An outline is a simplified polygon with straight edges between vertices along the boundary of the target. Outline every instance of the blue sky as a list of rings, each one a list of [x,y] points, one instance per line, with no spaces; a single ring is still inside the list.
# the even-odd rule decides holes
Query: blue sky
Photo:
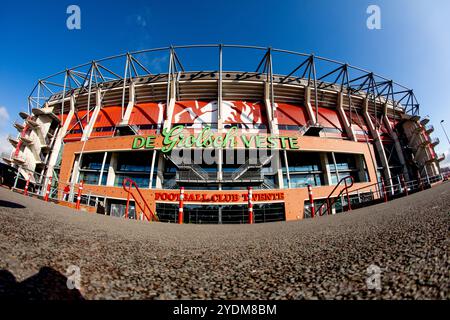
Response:
[[[40,1],[3,2],[0,14],[0,29],[2,50],[0,50],[0,137],[15,130],[8,124],[18,118],[17,113],[26,108],[26,99],[37,79],[72,66],[111,55],[140,49],[172,45],[211,43],[244,44],[266,46],[310,53],[339,60],[374,71],[414,89],[421,106],[421,115],[430,115],[435,128],[434,136],[440,137],[439,152],[448,152],[449,146],[438,121],[444,119],[450,133],[450,0],[369,0],[315,1],[309,0],[269,1],[263,0],[193,1],[102,1]],[[66,9],[71,3],[81,7],[81,30],[67,30],[66,25]],[[366,28],[367,8],[371,3],[381,7],[382,30],[370,30]],[[165,70],[167,61],[152,56],[149,61],[155,69]],[[192,66],[200,65],[204,60],[200,57],[192,57]],[[236,56],[236,61],[228,61],[229,67],[238,66],[240,61]]]

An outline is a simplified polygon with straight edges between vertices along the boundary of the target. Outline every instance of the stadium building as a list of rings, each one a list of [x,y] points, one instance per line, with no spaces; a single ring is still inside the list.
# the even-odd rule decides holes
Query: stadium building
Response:
[[[445,156],[435,154],[434,147],[440,142],[429,135],[434,131],[427,118],[420,118],[418,102],[412,90],[382,76],[338,61],[290,51],[259,47],[228,45],[196,45],[152,49],[110,57],[72,68],[39,80],[28,99],[28,111],[19,114],[23,121],[16,121],[17,136],[7,138],[14,148],[10,158],[4,160],[18,168],[22,179],[29,179],[37,194],[44,197],[48,189],[52,199],[68,206],[74,205],[82,181],[83,208],[115,216],[128,215],[127,202],[131,186],[127,177],[135,182],[145,204],[161,221],[176,222],[179,213],[180,187],[184,188],[184,223],[245,223],[249,220],[248,188],[252,187],[252,205],[256,222],[302,219],[310,215],[308,184],[311,188],[318,206],[335,190],[339,191],[351,181],[350,194],[353,200],[378,191],[381,182],[394,195],[396,185],[416,180],[432,182],[440,179],[439,163]],[[167,62],[167,71],[157,73],[154,61]],[[246,66],[239,69],[227,69],[227,61],[237,61]],[[199,52],[201,57],[190,63],[191,57]],[[351,199],[342,199],[340,206],[345,207]],[[132,200],[130,211],[138,210]],[[194,66],[199,61],[204,61],[206,66]]]

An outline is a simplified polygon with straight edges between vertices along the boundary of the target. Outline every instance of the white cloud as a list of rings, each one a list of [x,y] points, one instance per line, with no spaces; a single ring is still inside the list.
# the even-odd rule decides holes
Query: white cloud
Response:
[[[142,15],[137,15],[136,20],[137,25],[141,27],[145,27],[147,26],[147,22],[145,18],[146,17],[140,16]]]
[[[445,160],[441,162],[440,167],[442,168],[446,167],[450,167],[450,149],[448,149],[444,152],[445,158]]]
[[[4,129],[4,125],[5,126],[9,124],[10,117],[8,112],[6,108],[2,106],[0,106],[0,130]]]
[[[8,155],[9,156],[13,150],[13,148],[11,144],[7,141],[7,136],[9,135],[2,133],[0,133],[0,157],[3,156],[4,153]]]
[[[4,153],[10,154],[12,151],[12,146],[7,140],[7,136],[8,136],[7,132],[11,129],[10,116],[8,111],[5,107],[1,106],[0,107],[0,155]]]

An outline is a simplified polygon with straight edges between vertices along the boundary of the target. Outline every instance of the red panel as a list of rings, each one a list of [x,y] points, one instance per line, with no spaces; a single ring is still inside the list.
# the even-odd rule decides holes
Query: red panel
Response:
[[[277,106],[276,116],[278,120],[278,125],[284,125],[303,126],[307,123],[308,119],[307,111],[305,106],[291,104],[283,103],[278,103]]]
[[[111,106],[109,107],[104,107],[100,110],[90,136],[90,138],[96,137],[113,136],[116,125],[121,121],[121,115],[122,111],[120,106]]]
[[[181,101],[175,103],[173,116],[172,123],[177,124],[188,124],[217,123],[217,103],[210,102],[206,101],[198,101],[193,100],[189,101]]]
[[[134,125],[140,125],[157,124],[163,121],[162,114],[164,106],[165,105],[161,104],[151,102],[151,103],[136,104],[133,109],[132,113],[130,117],[129,124]],[[161,113],[161,120],[159,118]]]
[[[354,111],[351,112],[347,111],[346,112],[347,119],[351,122],[351,125],[355,133],[356,139],[361,142],[365,142],[367,137],[369,141],[373,140],[368,126],[365,120],[363,115]]]
[[[115,127],[121,120],[121,107],[117,106],[114,106],[110,107],[104,107],[100,110],[96,120],[96,123],[94,124],[94,128],[107,127]]]
[[[235,124],[239,123],[244,124],[267,124],[267,119],[263,103],[261,102],[234,101],[233,101],[223,101],[223,115],[225,124]]]
[[[71,122],[68,127],[68,131],[64,139],[64,142],[76,141],[81,139],[82,135],[81,127],[79,121],[78,123],[78,119],[80,120],[83,127],[84,128],[85,127],[87,123],[87,119],[86,114],[87,114],[87,110],[82,110],[75,113],[71,120]],[[90,116],[92,115],[92,111],[91,109]],[[75,131],[77,132],[72,132]]]
[[[320,125],[321,125],[325,128],[324,132],[326,137],[346,137],[344,126],[338,114],[337,110],[319,107],[318,117],[318,121]],[[332,130],[326,130],[327,128]]]

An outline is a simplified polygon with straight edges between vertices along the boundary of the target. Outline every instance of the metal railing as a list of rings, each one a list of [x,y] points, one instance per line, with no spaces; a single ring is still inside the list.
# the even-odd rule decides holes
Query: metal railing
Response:
[[[326,206],[327,211],[330,216],[331,214],[332,207],[336,202],[338,200],[345,191],[348,202],[349,208],[351,211],[351,207],[349,199],[349,193],[348,189],[352,187],[354,183],[354,180],[352,176],[347,176],[343,178],[342,178],[335,187],[329,195],[325,200],[325,201],[317,210],[317,212],[321,217],[323,214],[322,210],[326,204]],[[337,196],[332,195],[342,183],[344,183],[344,187],[339,193]],[[350,186],[346,181],[350,179],[351,183]]]
[[[341,194],[336,196],[332,196],[333,200],[328,206],[327,201],[328,198],[314,199],[314,207],[316,212],[324,211],[324,207],[328,213],[330,209],[335,211],[333,212],[345,212],[350,206],[352,210],[392,200],[430,188],[433,184],[443,180],[442,175],[420,177],[419,179],[405,181],[402,175],[392,177],[385,185],[384,180],[355,189],[348,192],[348,196],[345,197]],[[311,210],[309,200],[305,200],[305,217],[307,218],[311,217]]]
[[[143,216],[141,217],[147,219],[147,221],[158,221],[158,217],[151,209],[141,192],[136,182],[129,178],[125,178],[123,181],[123,188],[127,193],[127,202],[126,207],[125,218],[128,218],[131,197],[132,197],[136,206],[140,209]],[[135,195],[132,191],[133,186],[137,192],[138,196]],[[139,200],[143,202],[142,206]],[[137,217],[137,211],[136,214]]]

